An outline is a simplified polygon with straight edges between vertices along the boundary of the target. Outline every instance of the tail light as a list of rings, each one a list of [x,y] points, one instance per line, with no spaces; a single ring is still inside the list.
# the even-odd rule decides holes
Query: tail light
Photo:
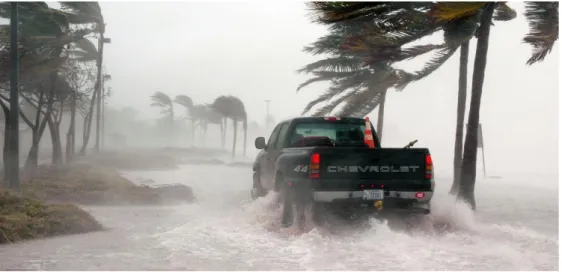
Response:
[[[313,153],[310,158],[309,171],[309,178],[312,179],[319,179],[320,177],[320,154],[318,153]]]
[[[324,120],[333,121],[339,121],[342,119],[339,117],[324,117]]]
[[[429,180],[433,178],[433,167],[432,158],[430,154],[426,154],[425,159],[425,179]]]

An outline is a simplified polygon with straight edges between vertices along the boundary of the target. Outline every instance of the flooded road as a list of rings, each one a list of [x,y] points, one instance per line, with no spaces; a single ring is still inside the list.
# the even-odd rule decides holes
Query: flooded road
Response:
[[[192,165],[171,171],[129,172],[124,174],[134,181],[151,178],[158,183],[181,183],[191,186],[198,199],[198,204],[168,207],[85,207],[107,227],[108,231],[33,241],[0,247],[0,269],[37,270],[311,270],[558,270],[558,188],[535,186],[510,179],[480,181],[477,186],[478,210],[476,217],[464,207],[456,205],[446,194],[450,184],[446,179],[437,180],[439,193],[436,197],[429,223],[444,222],[453,226],[452,231],[442,232],[430,227],[409,234],[390,230],[384,222],[372,222],[371,227],[359,229],[344,227],[336,234],[317,229],[301,235],[292,235],[278,228],[278,212],[272,208],[273,196],[268,196],[252,203],[249,198],[251,183],[251,168],[204,165]]]

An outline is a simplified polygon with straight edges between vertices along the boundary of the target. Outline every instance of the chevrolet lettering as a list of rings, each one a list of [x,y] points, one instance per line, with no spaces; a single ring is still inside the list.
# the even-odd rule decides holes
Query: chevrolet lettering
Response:
[[[403,172],[405,173],[410,172],[416,172],[421,167],[416,165],[412,165],[408,166],[327,166],[328,172],[344,172],[355,173],[378,172],[390,172],[394,173]]]
[[[433,162],[428,148],[414,148],[415,141],[404,147],[382,147],[376,132],[368,119],[345,117],[300,117],[283,121],[275,127],[267,142],[264,137],[256,138],[255,145],[260,151],[253,165],[253,183],[251,194],[254,199],[265,196],[269,191],[278,192],[282,213],[279,219],[283,226],[297,225],[304,226],[309,213],[318,225],[331,216],[324,215],[330,213],[348,218],[361,218],[365,216],[383,216],[396,213],[425,215],[430,213],[430,202],[432,198],[435,184],[433,174]]]

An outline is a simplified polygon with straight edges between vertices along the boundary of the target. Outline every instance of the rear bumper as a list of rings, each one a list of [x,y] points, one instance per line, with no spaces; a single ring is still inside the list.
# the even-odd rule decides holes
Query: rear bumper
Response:
[[[429,214],[431,209],[430,202],[434,192],[428,191],[422,192],[426,195],[421,198],[416,198],[416,192],[410,191],[389,191],[385,192],[385,197],[381,200],[367,200],[363,199],[363,191],[315,191],[313,195],[314,202],[321,205],[332,208],[356,212],[375,212],[381,214],[390,213],[425,214]],[[381,202],[380,209],[374,209],[376,202]]]
[[[315,202],[321,202],[348,201],[363,201],[363,191],[314,191],[313,194],[313,198]],[[403,200],[411,200],[420,203],[429,203],[433,195],[433,191],[424,191],[425,196],[421,198],[416,198],[416,191],[385,191],[385,199],[398,199],[398,201]]]
[[[406,182],[394,183],[391,181],[377,181],[371,182],[372,188],[384,191],[384,198],[380,200],[370,200],[364,199],[364,189],[358,188],[363,181],[333,182],[329,180],[313,181],[306,179],[292,179],[290,186],[297,196],[304,201],[312,201],[326,207],[342,208],[353,211],[364,210],[382,212],[389,211],[403,211],[409,213],[422,213],[426,214],[430,213],[430,202],[433,196],[435,184],[433,179],[429,185],[420,186],[415,182]],[[382,209],[373,209],[374,205],[382,205]],[[419,193],[424,193],[421,197]]]

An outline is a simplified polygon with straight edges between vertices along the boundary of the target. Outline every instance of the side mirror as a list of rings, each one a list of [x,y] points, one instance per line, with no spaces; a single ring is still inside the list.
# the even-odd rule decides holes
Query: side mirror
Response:
[[[266,146],[265,138],[263,137],[257,137],[255,140],[255,147],[258,149],[264,149]]]

